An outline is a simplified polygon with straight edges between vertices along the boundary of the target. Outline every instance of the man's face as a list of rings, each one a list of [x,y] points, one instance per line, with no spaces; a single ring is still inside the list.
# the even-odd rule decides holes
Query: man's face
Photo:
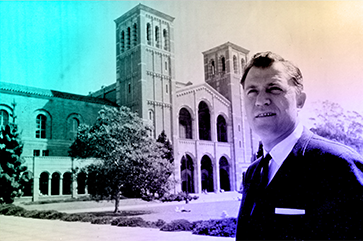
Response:
[[[253,131],[261,137],[261,139],[266,138],[276,140],[289,135],[296,127],[298,120],[298,109],[303,106],[305,99],[305,93],[298,94],[296,89],[291,82],[289,76],[284,73],[284,66],[280,63],[275,63],[268,68],[262,68],[252,67],[248,73],[244,85],[244,94],[247,117]]]

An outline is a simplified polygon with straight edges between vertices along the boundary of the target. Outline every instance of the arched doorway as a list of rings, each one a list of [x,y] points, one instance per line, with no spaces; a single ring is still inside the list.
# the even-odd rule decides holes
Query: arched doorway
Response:
[[[78,194],[85,194],[86,182],[86,173],[82,172],[81,172],[77,175],[77,188]]]
[[[39,189],[41,194],[46,195],[50,194],[48,193],[49,179],[49,173],[45,172],[42,172],[40,176],[39,185]]]
[[[184,192],[191,193],[195,193],[194,184],[194,166],[192,158],[188,155],[184,155],[181,160],[181,171],[182,191]]]
[[[33,185],[34,181],[32,172],[28,171],[24,173],[23,172],[22,179],[23,183],[24,181],[23,188],[23,195],[26,196],[32,196],[33,192]]]
[[[202,191],[205,192],[214,192],[213,173],[213,168],[211,159],[208,156],[204,155],[201,161],[201,171],[202,187]]]
[[[60,193],[60,188],[59,190],[60,184],[60,174],[58,172],[54,172],[52,175],[51,184],[51,195],[59,195]]]
[[[72,174],[69,172],[67,172],[63,174],[63,195],[67,195],[71,194],[72,177]]]
[[[230,187],[229,168],[229,164],[226,158],[225,157],[221,157],[219,162],[220,172],[220,188],[224,190],[225,191],[230,191]]]

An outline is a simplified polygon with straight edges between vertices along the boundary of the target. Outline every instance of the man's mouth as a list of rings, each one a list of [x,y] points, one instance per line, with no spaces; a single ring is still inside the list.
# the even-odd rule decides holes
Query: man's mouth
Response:
[[[270,112],[264,112],[266,113],[261,113],[255,116],[255,118],[261,118],[274,116],[277,114]]]

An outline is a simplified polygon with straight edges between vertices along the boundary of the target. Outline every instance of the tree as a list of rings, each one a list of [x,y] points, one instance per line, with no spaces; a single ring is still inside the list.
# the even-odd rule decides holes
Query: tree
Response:
[[[316,108],[315,109],[316,118],[310,118],[314,123],[314,127],[310,129],[315,133],[319,135],[328,139],[342,143],[351,147],[358,151],[359,153],[363,154],[363,117],[358,112],[354,111],[345,111],[339,104],[328,101],[320,102],[315,104]]]
[[[70,148],[69,155],[75,158],[81,158],[96,157],[100,160],[84,169],[88,175],[87,182],[91,196],[96,199],[106,199],[115,200],[115,212],[118,212],[118,206],[121,193],[124,195],[146,197],[146,199],[152,199],[156,194],[160,196],[164,195],[170,184],[169,178],[172,168],[172,164],[165,158],[167,151],[162,144],[157,142],[149,136],[152,127],[145,124],[144,121],[126,107],[116,108],[103,107],[99,113],[97,120],[92,127],[84,125],[79,127],[76,140]]]
[[[166,136],[164,129],[158,137],[156,141],[163,144],[166,150],[166,152],[164,156],[162,157],[170,161],[170,163],[173,163],[174,159],[172,143],[170,141]]]
[[[0,194],[0,203],[12,203],[16,197],[22,196],[25,184],[29,181],[29,175],[23,175],[27,168],[23,165],[25,161],[21,156],[23,148],[23,146],[16,124],[10,124],[3,127],[1,127],[0,138]]]

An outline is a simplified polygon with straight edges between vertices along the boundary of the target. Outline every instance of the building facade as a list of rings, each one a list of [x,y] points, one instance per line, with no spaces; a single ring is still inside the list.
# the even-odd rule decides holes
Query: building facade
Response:
[[[77,127],[81,123],[92,124],[96,119],[97,113],[103,105],[116,107],[127,106],[155,127],[152,135],[156,138],[163,130],[172,142],[174,150],[175,177],[179,181],[174,191],[186,191],[190,193],[236,191],[240,188],[243,173],[251,162],[251,156],[256,147],[256,143],[246,122],[241,94],[240,78],[248,56],[248,50],[229,42],[203,52],[205,78],[204,83],[196,85],[179,80],[175,75],[174,36],[173,17],[141,4],[140,4],[116,20],[116,67],[117,75],[116,82],[87,96],[83,96],[50,90],[46,90],[4,83],[0,85],[1,100],[0,107],[2,125],[16,114],[16,122],[23,131],[24,152],[29,170],[33,170],[34,180],[33,192],[39,190],[42,195],[68,195],[83,189],[82,179],[77,183],[69,184],[69,172],[77,166],[68,156],[68,150],[74,139]],[[52,160],[53,165],[49,165],[48,160]],[[36,156],[50,156],[40,158]],[[81,194],[87,191],[77,192]]]

